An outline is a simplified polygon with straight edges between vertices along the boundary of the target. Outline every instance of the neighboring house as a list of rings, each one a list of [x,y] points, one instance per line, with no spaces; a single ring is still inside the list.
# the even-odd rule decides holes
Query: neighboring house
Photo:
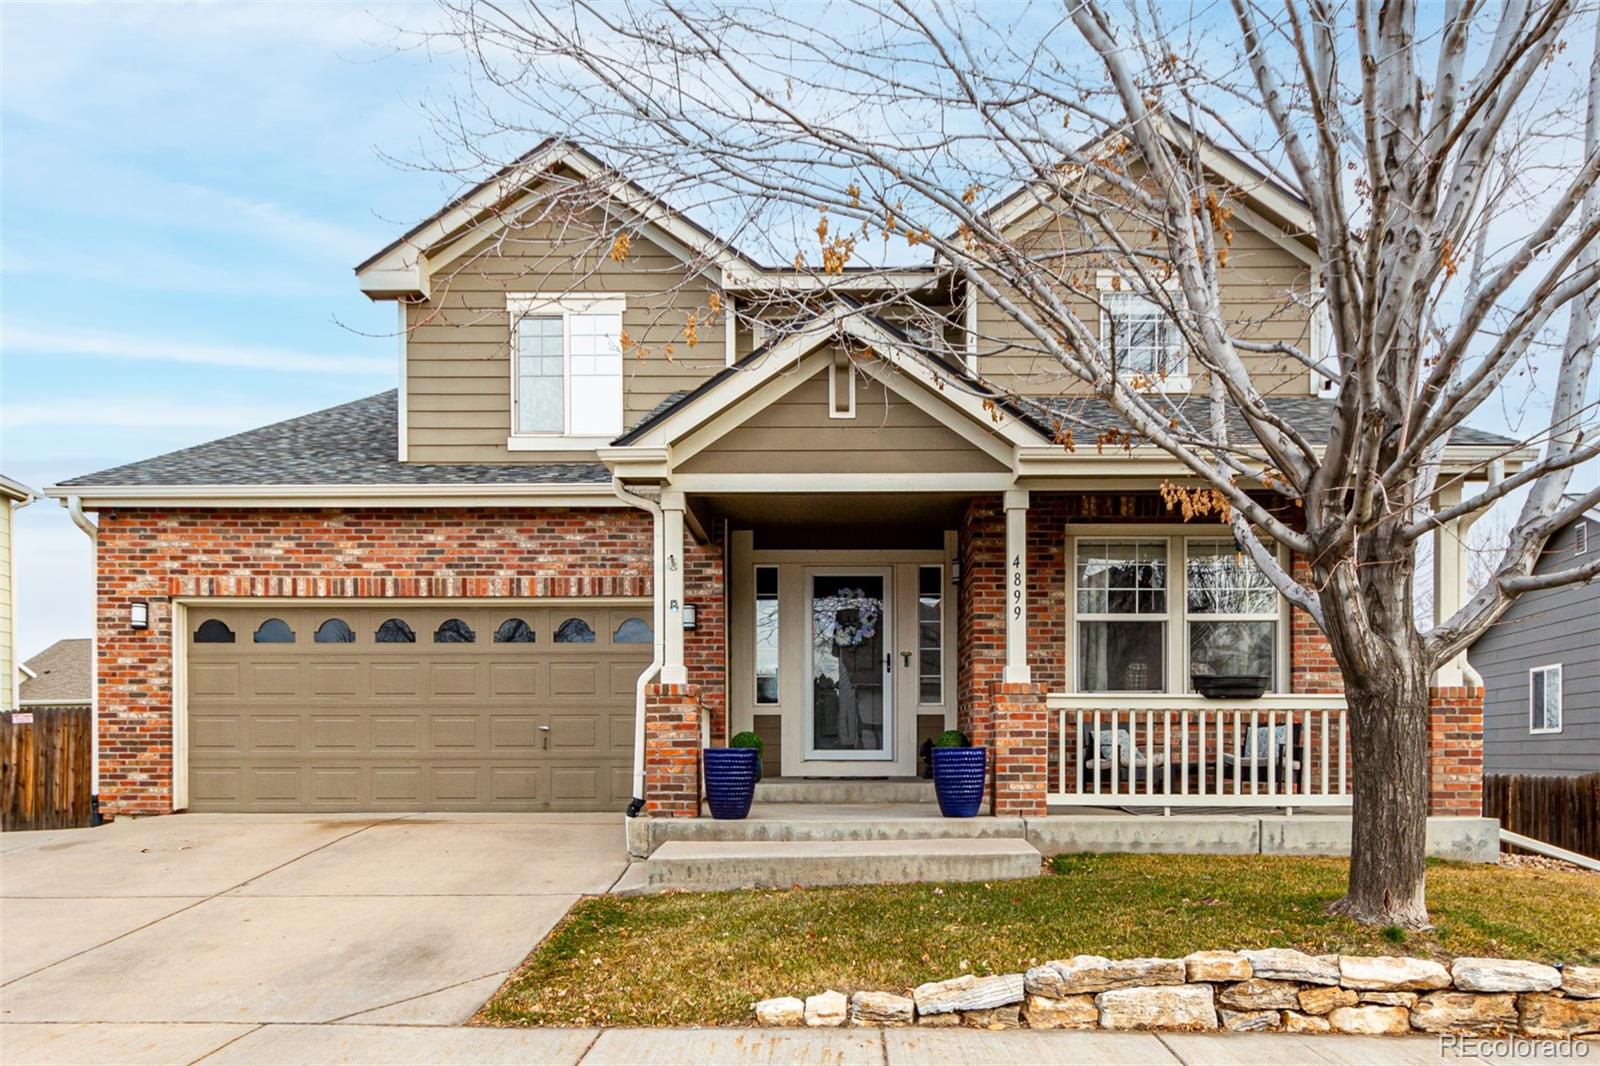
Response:
[[[70,638],[57,641],[19,667],[22,678],[19,695],[20,709],[45,708],[89,708],[92,701],[92,641],[86,638]]]
[[[1470,664],[1483,676],[1485,691],[1485,773],[1581,775],[1600,771],[1600,581],[1592,581],[1526,593],[1469,649]],[[1549,541],[1535,568],[1536,574],[1577,566],[1600,547],[1600,509],[1592,510],[1565,526]]]
[[[609,208],[558,219],[557,203],[604,170],[583,150],[554,141],[454,202],[356,268],[363,292],[396,307],[400,388],[275,425],[65,482],[48,491],[97,514],[100,795],[104,812],[639,808],[658,817],[698,813],[697,748],[750,728],[768,737],[768,763],[785,777],[908,777],[917,773],[919,739],[957,725],[993,751],[996,811],[1026,814],[1055,804],[1328,806],[1349,804],[1341,681],[1320,637],[1235,550],[1226,526],[1178,520],[1158,492],[1183,470],[1153,447],[1095,447],[1116,417],[1030,357],[987,298],[938,266],[845,274],[825,299],[808,273],[758,264],[624,179],[605,177]],[[1313,345],[1316,266],[1309,211],[1289,190],[1221,153],[1207,160],[1241,190],[1225,302],[1239,329]],[[1435,732],[1435,813],[1478,814],[1478,703],[1447,670]],[[1175,402],[1206,404],[1180,345],[1106,263],[1104,299],[1130,365],[1164,375]],[[1330,406],[1305,368],[1277,355],[1248,355],[1277,412],[1313,442],[1330,424]],[[1463,429],[1443,458],[1461,477],[1507,455],[1508,441]],[[1257,700],[1204,700],[1192,679],[1209,673],[1260,676],[1268,694]],[[1052,240],[1021,193],[995,210],[1017,232]]]
[[[13,554],[13,513],[39,498],[35,491],[10,478],[0,475],[0,534],[0,679],[0,714],[14,709],[18,686],[15,653],[16,598],[15,565]]]

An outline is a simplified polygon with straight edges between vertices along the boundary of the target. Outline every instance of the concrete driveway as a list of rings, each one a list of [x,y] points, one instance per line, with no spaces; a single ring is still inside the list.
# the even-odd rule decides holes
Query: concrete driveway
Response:
[[[427,814],[395,816],[254,816],[184,815],[116,823],[99,829],[7,834],[0,839],[0,1016],[4,1023],[188,1023],[215,1031],[188,1030],[201,1041],[264,1023],[365,1023],[443,1025],[464,1023],[580,895],[606,892],[628,865],[620,815]]]

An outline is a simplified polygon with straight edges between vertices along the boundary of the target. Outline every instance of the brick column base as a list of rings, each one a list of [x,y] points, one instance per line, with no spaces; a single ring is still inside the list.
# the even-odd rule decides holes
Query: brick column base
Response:
[[[1429,688],[1430,735],[1429,740],[1430,786],[1429,814],[1480,817],[1483,812],[1483,731],[1484,691],[1480,688],[1454,686]]]
[[[645,812],[653,817],[698,817],[700,810],[701,710],[698,685],[647,685],[645,700]]]
[[[1038,683],[1001,683],[991,686],[991,759],[993,766],[993,814],[1013,816],[1040,816],[1046,813],[1046,794],[1048,790],[1049,719],[1045,701],[1046,685]]]

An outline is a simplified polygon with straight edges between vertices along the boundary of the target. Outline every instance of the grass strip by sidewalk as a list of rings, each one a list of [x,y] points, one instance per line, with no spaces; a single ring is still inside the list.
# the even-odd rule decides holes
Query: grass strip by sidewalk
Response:
[[[1113,957],[1178,956],[1205,948],[1295,947],[1311,953],[1400,954],[1434,957],[1480,955],[1574,962],[1600,962],[1600,875],[1431,862],[1427,886],[1435,929],[1425,934],[1365,928],[1326,913],[1326,904],[1342,895],[1347,873],[1345,860],[1249,856],[1074,855],[1055,858],[1053,877],[982,884],[922,884],[594,898],[580,902],[483,1009],[476,1020],[491,1025],[577,1026],[749,1025],[753,1001],[770,996],[871,988],[897,990],[967,972],[1015,972],[1043,961],[1085,952]]]

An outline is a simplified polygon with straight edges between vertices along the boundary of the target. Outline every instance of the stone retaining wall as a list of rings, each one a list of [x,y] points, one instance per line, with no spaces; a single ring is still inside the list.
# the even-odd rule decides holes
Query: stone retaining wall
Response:
[[[918,986],[907,995],[882,991],[824,992],[809,996],[766,999],[754,1005],[757,1024],[773,1026],[963,1026],[991,1029],[1219,1030],[1398,1035],[1414,1032],[1485,1035],[1514,1034],[1535,1038],[1558,1039],[1600,1035],[1600,966],[1554,967],[1534,962],[1461,957],[1448,964],[1410,957],[1312,956],[1289,949],[1252,951],[1203,951],[1185,957],[1114,960],[1089,954],[1043,964],[1021,973],[979,977],[971,974]]]

